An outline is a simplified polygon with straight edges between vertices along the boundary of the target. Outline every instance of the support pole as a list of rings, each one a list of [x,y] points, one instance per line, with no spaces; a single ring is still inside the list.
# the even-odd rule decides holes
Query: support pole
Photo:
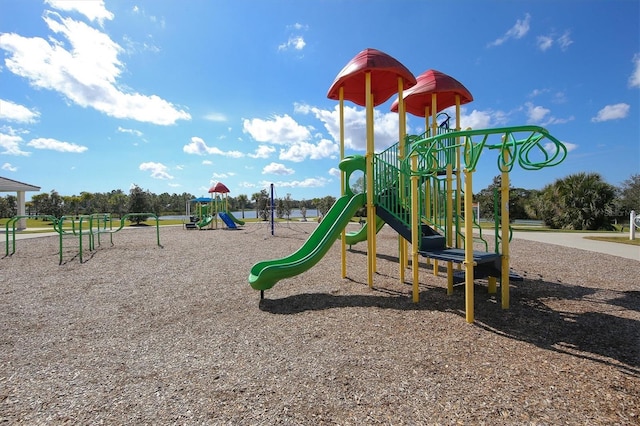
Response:
[[[635,211],[631,209],[630,216],[630,232],[629,236],[630,240],[634,240],[635,238],[635,230],[636,226],[635,221],[637,216]]]
[[[501,271],[501,296],[503,309],[508,309],[510,304],[509,281],[510,264],[509,243],[509,173],[505,165],[503,165],[501,176],[501,238],[502,248]],[[504,161],[503,164],[509,163],[509,151],[505,146],[502,153]]]
[[[404,83],[402,77],[398,77],[398,106],[399,128],[399,141],[398,164],[401,164],[406,155],[406,150],[407,150],[405,137],[406,135],[406,123],[405,104],[403,98],[403,89]],[[405,269],[407,266],[407,241],[400,235],[398,235],[399,265],[399,275],[400,283],[404,283],[405,279]],[[399,172],[398,180],[399,182],[399,191],[400,199],[404,201],[405,199],[405,183],[403,173]]]
[[[374,146],[373,123],[373,96],[371,92],[371,72],[365,73],[366,111],[366,167],[367,229],[367,241],[368,245],[367,256],[368,265],[367,276],[367,281],[370,288],[373,288],[373,276],[376,268],[375,259],[375,217],[374,194],[374,173],[373,164]]]
[[[472,199],[473,195],[472,174],[474,173],[465,168],[465,197],[464,202],[465,210],[464,214],[465,232],[465,259],[464,263],[465,269],[465,304],[466,320],[469,324],[474,322],[474,271],[473,248],[473,214]]]
[[[274,200],[274,185],[272,182],[270,185],[270,195],[271,201],[270,205],[271,215],[271,234],[273,237],[274,233],[274,205],[275,207]]]
[[[344,160],[344,87],[340,87],[339,92],[339,112],[340,142],[340,160]],[[341,235],[341,274],[342,278],[346,278],[347,274],[346,257],[346,228],[343,228]],[[346,187],[348,183],[345,178],[345,175],[344,171],[341,175],[341,195],[345,195]]]
[[[418,189],[419,177],[416,173],[418,166],[418,159],[417,154],[413,154],[411,158],[411,166],[412,174],[410,179],[411,181],[411,223],[412,267],[412,279],[413,285],[412,290],[414,303],[419,303],[419,245],[421,232],[419,227],[420,223],[419,214],[419,202]]]

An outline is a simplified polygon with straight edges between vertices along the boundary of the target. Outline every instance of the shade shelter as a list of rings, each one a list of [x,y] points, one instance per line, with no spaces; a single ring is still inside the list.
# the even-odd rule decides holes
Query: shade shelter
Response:
[[[421,74],[417,77],[417,83],[404,93],[405,111],[416,116],[428,118],[430,116],[452,106],[459,106],[473,101],[473,97],[467,88],[454,78],[437,70],[431,69]],[[391,106],[391,111],[398,112],[399,99],[396,99]],[[427,124],[425,130],[429,128]]]
[[[25,197],[25,193],[28,191],[38,192],[42,189],[37,186],[28,184],[2,177],[0,177],[0,192],[16,192],[17,202],[17,216],[26,216]],[[20,219],[18,223],[18,229],[22,229],[26,228],[26,222],[24,219]]]
[[[416,80],[412,73],[396,59],[377,49],[367,48],[356,55],[337,75],[327,94],[328,99],[340,100],[340,131],[341,161],[344,157],[344,126],[343,103],[345,99],[366,108],[366,178],[367,206],[368,282],[369,286],[373,286],[373,274],[376,268],[375,263],[375,240],[376,236],[373,173],[374,138],[373,115],[374,107],[385,102],[394,94],[398,94],[401,101],[403,91],[416,84]],[[346,238],[344,230],[342,236],[342,275],[346,277]],[[404,121],[401,121],[400,130],[401,135],[405,130]],[[340,184],[344,195],[345,181]],[[403,111],[402,100],[399,107]]]

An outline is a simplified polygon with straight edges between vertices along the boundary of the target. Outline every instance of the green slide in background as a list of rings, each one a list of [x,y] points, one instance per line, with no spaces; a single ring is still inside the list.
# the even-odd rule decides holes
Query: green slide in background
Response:
[[[200,221],[195,224],[200,228],[202,228],[210,224],[213,219],[213,216],[206,216]]]
[[[346,233],[345,241],[347,245],[353,245],[363,241],[367,241],[367,224],[365,223],[358,231]],[[385,223],[385,221],[379,217],[376,217],[376,234],[381,230]],[[340,239],[340,234],[337,238]]]
[[[366,194],[358,194],[354,196],[347,195],[340,197],[334,204],[317,227],[305,242],[302,247],[292,254],[284,258],[259,262],[250,269],[249,282],[251,287],[257,290],[266,290],[274,286],[279,280],[297,275],[313,267],[327,252],[336,241],[340,234],[355,214],[366,202]]]
[[[228,210],[224,212],[230,217],[232,221],[239,225],[245,225],[245,222],[242,220],[238,219],[233,215],[232,215],[230,211],[229,212]]]

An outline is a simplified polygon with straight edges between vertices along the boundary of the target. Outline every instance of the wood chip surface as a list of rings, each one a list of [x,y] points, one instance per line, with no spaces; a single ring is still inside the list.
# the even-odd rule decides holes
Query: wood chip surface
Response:
[[[465,323],[463,285],[447,296],[444,263],[436,276],[424,258],[420,264],[420,303],[411,303],[411,269],[407,269],[404,283],[399,282],[398,236],[387,226],[377,236],[377,268],[372,289],[367,285],[366,242],[347,250],[347,279],[340,278],[340,244],[335,244],[316,266],[298,276],[282,280],[261,297],[246,281],[255,262],[290,255],[302,245],[317,224],[293,222],[276,226],[273,237],[268,223],[249,224],[238,230],[185,230],[181,227],[160,228],[161,248],[156,245],[155,227],[128,229],[102,238],[100,246],[90,253],[85,239],[83,262],[79,262],[77,239],[64,239],[62,266],[58,264],[59,239],[55,236],[16,241],[16,254],[0,259],[0,421],[6,424],[96,424],[371,425],[463,424],[472,425],[640,425],[640,261],[518,239],[511,243],[511,268],[526,279],[511,283],[511,309],[501,309],[500,293],[488,294],[486,282],[478,279],[475,288],[475,324]]]

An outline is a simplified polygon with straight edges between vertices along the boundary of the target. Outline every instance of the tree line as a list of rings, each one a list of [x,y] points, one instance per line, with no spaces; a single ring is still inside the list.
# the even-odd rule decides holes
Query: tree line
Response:
[[[167,193],[157,194],[145,190],[134,184],[128,193],[118,189],[103,193],[82,192],[78,195],[64,196],[53,190],[49,193],[43,193],[32,196],[30,201],[25,203],[26,215],[49,215],[57,217],[67,217],[85,215],[97,213],[110,213],[117,217],[121,217],[128,213],[152,213],[156,215],[185,215],[186,205],[196,197],[191,193],[171,194]],[[274,201],[274,213],[280,218],[289,217],[293,209],[299,209],[305,212],[312,209],[316,210],[321,214],[325,214],[335,201],[335,197],[329,196],[307,200],[292,200],[290,193],[283,198],[279,198]],[[230,196],[226,197],[229,211],[240,211],[244,214],[244,210],[255,210],[257,217],[265,219],[269,218],[271,206],[270,197],[265,189],[250,195],[242,194],[235,197]],[[0,197],[0,217],[5,218],[14,217],[17,213],[17,198],[14,194]]]
[[[615,223],[626,223],[631,210],[640,211],[640,174],[634,174],[618,187],[608,184],[598,173],[577,173],[558,180],[538,190],[510,187],[509,214],[511,220],[525,219],[542,220],[549,228],[585,230],[612,229]],[[28,215],[76,216],[97,213],[108,213],[121,217],[128,213],[153,213],[157,215],[180,215],[185,213],[186,204],[196,197],[189,193],[175,194],[155,194],[134,185],[127,194],[120,189],[105,193],[82,192],[78,195],[64,196],[55,191],[34,195],[25,207]],[[307,200],[294,200],[289,193],[285,197],[274,199],[274,214],[279,218],[289,218],[292,209],[299,209],[305,219],[307,210],[315,209],[319,215],[324,215],[335,202],[335,197],[329,196]],[[264,189],[251,195],[226,196],[229,211],[241,211],[243,218],[245,210],[255,210],[257,218],[268,220],[271,210],[271,200],[268,191]],[[496,176],[491,184],[474,195],[474,201],[479,202],[481,219],[493,219],[497,209],[495,201],[501,185],[501,176]],[[17,214],[17,198],[11,194],[0,198],[0,217],[11,217]],[[355,182],[353,192],[362,192],[363,182]],[[357,215],[366,216],[366,209],[361,209]]]

